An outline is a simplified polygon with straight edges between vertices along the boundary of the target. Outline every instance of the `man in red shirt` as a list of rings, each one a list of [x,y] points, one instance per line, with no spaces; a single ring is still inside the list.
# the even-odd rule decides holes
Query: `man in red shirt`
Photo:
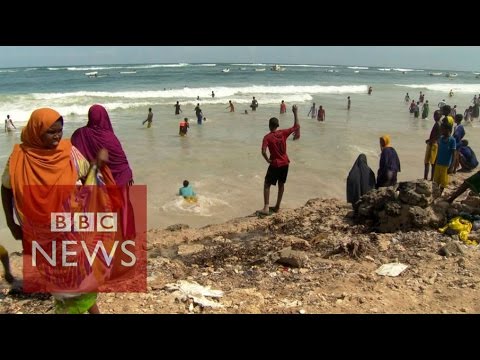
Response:
[[[286,151],[286,139],[294,132],[298,131],[300,127],[297,112],[297,106],[293,105],[292,110],[294,117],[294,126],[288,129],[278,130],[279,124],[279,120],[274,117],[269,120],[270,133],[264,136],[261,151],[264,158],[270,164],[265,177],[264,188],[264,208],[258,212],[267,215],[269,214],[269,206],[270,186],[273,185],[275,186],[278,180],[278,194],[276,206],[272,210],[278,213],[284,190],[284,185],[286,181],[288,173],[289,163],[290,162]],[[268,148],[270,155],[268,158],[266,149]]]

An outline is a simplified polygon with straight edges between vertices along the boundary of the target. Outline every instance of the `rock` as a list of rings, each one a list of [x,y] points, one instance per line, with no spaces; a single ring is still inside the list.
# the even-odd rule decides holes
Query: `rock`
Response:
[[[290,248],[283,248],[278,254],[279,258],[275,261],[278,263],[287,266],[294,267],[298,268],[305,267],[306,263],[307,263],[308,259],[307,255],[301,251],[293,250]]]
[[[401,182],[396,190],[398,191],[398,197],[393,187],[380,189],[372,191],[362,196],[360,200],[355,205],[360,219],[365,218],[373,221],[374,227],[378,232],[385,233],[391,233],[399,231],[406,231],[414,229],[422,229],[434,227],[438,227],[444,223],[446,214],[446,210],[437,204],[432,209],[433,201],[434,185],[430,182],[423,180],[417,180],[408,182]]]
[[[393,187],[382,187],[382,188],[368,192],[366,195],[365,193],[355,205],[354,203],[354,209],[360,217],[364,217],[371,218],[375,211],[382,210],[387,202],[390,201],[395,200],[396,196],[396,193]]]
[[[265,299],[263,295],[254,288],[245,288],[243,289],[235,289],[228,294],[225,299],[232,301],[234,309],[238,309],[240,305],[243,313],[261,313],[261,310],[265,303]]]
[[[460,203],[468,206],[472,208],[480,208],[480,197],[478,196],[471,196],[472,192],[470,192],[470,195],[462,201]]]
[[[409,209],[409,213],[411,217],[412,225],[417,228],[422,229],[431,227],[435,228],[443,225],[445,219],[443,215],[434,212],[432,208],[428,208],[424,209],[418,206],[414,206]]]
[[[385,238],[379,238],[378,241],[378,246],[379,250],[383,252],[383,251],[387,251],[389,249],[391,241],[389,239]]]
[[[166,230],[171,231],[176,231],[184,229],[188,229],[189,227],[189,225],[185,224],[175,224],[167,227]]]
[[[434,272],[431,277],[425,280],[424,281],[428,284],[433,285],[435,282],[437,278],[437,274],[438,273]]]
[[[311,245],[305,240],[296,238],[298,239],[294,241],[296,242],[292,242],[291,245],[292,250],[296,250],[305,251],[309,250],[311,247]]]
[[[437,208],[443,210],[447,210],[451,205],[450,203],[442,199],[439,199],[437,202],[436,200],[432,206],[432,207]]]
[[[390,201],[385,204],[385,214],[387,214],[389,216],[393,216],[393,217],[401,215],[402,205],[400,202],[396,201]]]
[[[424,180],[418,180],[411,182],[400,182],[397,189],[399,193],[398,197],[400,201],[408,205],[414,206],[418,206],[422,208],[426,207],[433,201],[432,196],[432,184]]]
[[[446,257],[452,256],[456,256],[458,255],[463,256],[465,253],[461,246],[458,242],[450,241],[445,246],[441,247],[438,251],[439,254]]]
[[[199,252],[203,250],[204,250],[204,245],[200,244],[194,244],[196,243],[192,244],[184,244],[179,246],[178,249],[178,255],[182,256],[189,255]]]

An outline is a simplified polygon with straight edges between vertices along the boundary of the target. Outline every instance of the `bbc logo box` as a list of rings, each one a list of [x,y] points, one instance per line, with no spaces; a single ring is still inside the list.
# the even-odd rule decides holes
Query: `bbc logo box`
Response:
[[[79,232],[91,232],[95,231],[100,232],[115,232],[118,230],[117,213],[111,212],[77,212],[73,213],[59,212],[51,212],[51,232],[64,232],[68,231]]]
[[[143,185],[135,185],[127,187],[104,186],[28,186],[22,222],[24,254],[24,292],[69,293],[102,292],[146,292],[147,264],[146,247],[147,233],[147,188]]]

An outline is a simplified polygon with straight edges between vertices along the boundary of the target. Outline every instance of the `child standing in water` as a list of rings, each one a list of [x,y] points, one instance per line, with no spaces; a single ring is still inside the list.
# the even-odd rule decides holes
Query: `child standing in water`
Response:
[[[153,120],[153,115],[152,108],[149,108],[149,113],[148,111],[147,119],[142,122],[142,126],[143,125],[147,122],[148,122],[147,128],[150,128]]]
[[[184,120],[179,123],[179,135],[182,136],[186,136],[188,131],[189,125],[188,118],[185,117]]]

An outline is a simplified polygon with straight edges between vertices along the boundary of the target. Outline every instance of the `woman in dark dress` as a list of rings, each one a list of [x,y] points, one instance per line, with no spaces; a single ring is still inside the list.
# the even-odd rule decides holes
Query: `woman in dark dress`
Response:
[[[381,154],[377,176],[377,181],[376,188],[382,187],[386,187],[396,185],[397,181],[397,173],[401,171],[399,158],[395,149],[391,146],[390,141],[390,135],[385,135],[380,138],[380,146],[382,151]]]
[[[352,206],[359,200],[362,195],[366,193],[375,188],[375,175],[372,169],[367,165],[367,159],[365,154],[360,154],[356,160],[353,166],[348,175],[347,180],[346,188],[347,196],[347,202],[352,204]]]

